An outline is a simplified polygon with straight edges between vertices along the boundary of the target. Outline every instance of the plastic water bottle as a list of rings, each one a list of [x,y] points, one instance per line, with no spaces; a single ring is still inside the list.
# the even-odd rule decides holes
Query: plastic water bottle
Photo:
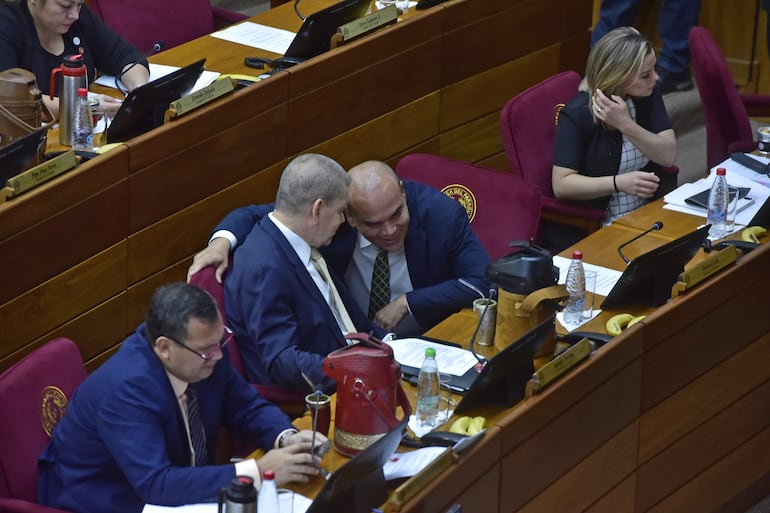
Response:
[[[581,321],[584,308],[585,296],[585,275],[582,260],[583,256],[581,251],[574,251],[572,257],[572,261],[568,270],[566,278],[566,288],[569,295],[565,306],[563,312],[565,322],[569,324],[577,324]]]
[[[93,128],[91,108],[88,99],[88,90],[80,87],[77,91],[77,99],[72,121],[72,148],[75,150],[82,150],[91,151],[93,148]]]
[[[729,191],[726,179],[726,168],[717,168],[716,175],[709,194],[707,217],[707,221],[711,226],[709,233],[709,238],[714,239],[718,239],[726,236],[727,226],[727,216],[729,201]]]
[[[257,511],[260,513],[280,513],[278,494],[274,479],[276,478],[273,470],[265,470],[262,475],[262,482],[259,490],[257,502]]]
[[[418,376],[416,413],[418,425],[432,427],[436,425],[439,410],[440,396],[440,381],[438,369],[435,357],[437,352],[434,348],[430,347],[425,349],[425,356]]]

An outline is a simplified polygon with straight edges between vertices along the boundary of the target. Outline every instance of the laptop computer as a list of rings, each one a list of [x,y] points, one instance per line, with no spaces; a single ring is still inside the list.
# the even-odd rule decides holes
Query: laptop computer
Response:
[[[0,149],[0,187],[4,187],[8,180],[19,174],[29,166],[33,162],[41,148],[45,148],[47,141],[47,127],[42,127],[34,131],[13,141]]]
[[[140,86],[129,92],[106,131],[107,142],[114,142],[125,141],[146,132],[163,124],[165,112],[168,108],[170,103],[182,97],[190,91],[203,71],[206,59],[202,59],[164,76]]]
[[[286,51],[284,57],[300,60],[306,60],[330,50],[331,37],[337,32],[338,27],[356,19],[364,16],[369,8],[371,0],[344,0],[314,13],[305,18],[302,25]]]
[[[333,472],[316,496],[306,513],[353,513],[368,512],[385,502],[388,496],[387,486],[382,468],[395,452],[406,431],[408,416],[373,444],[359,453]]]

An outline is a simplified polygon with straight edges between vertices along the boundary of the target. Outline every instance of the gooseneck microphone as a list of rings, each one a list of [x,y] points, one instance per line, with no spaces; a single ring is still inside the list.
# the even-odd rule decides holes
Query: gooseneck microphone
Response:
[[[305,20],[305,16],[303,16],[300,12],[298,8],[298,4],[299,4],[301,0],[295,0],[294,4],[294,8],[295,12],[299,18],[303,21]]]
[[[630,263],[630,259],[629,259],[623,254],[622,249],[633,242],[646,235],[652,231],[657,231],[663,228],[663,224],[661,221],[657,221],[650,228],[638,235],[622,244],[617,248],[618,253],[623,260],[626,264]]]
[[[117,75],[115,79],[115,87],[125,96],[128,92],[128,88],[122,83],[122,78],[125,74],[142,61],[147,59],[149,56],[159,52],[164,48],[165,44],[164,40],[158,40],[153,45],[153,47],[140,58],[132,63]]]
[[[482,366],[486,365],[487,361],[486,359],[478,355],[475,351],[474,345],[479,331],[481,327],[492,299],[496,297],[497,292],[494,288],[490,288],[486,297],[480,289],[464,279],[461,278],[457,280],[463,285],[477,293],[480,297],[482,299],[486,300],[485,304],[474,331],[469,342],[469,350],[474,357]]]

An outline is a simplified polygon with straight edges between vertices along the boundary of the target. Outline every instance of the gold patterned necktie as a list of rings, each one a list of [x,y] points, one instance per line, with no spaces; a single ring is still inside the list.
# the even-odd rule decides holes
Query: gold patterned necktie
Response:
[[[357,331],[350,317],[331,276],[325,261],[320,253],[316,248],[311,248],[311,260],[322,278],[329,287],[332,298],[332,309],[335,315],[344,328],[346,333],[353,333]]]
[[[377,312],[390,303],[390,272],[388,256],[388,252],[382,249],[378,249],[378,252],[374,262],[370,290],[370,298],[368,314],[370,319],[374,319]]]
[[[197,395],[197,390],[191,383],[186,390],[188,423],[189,427],[192,446],[195,453],[195,466],[205,466],[207,462],[206,438],[205,431],[200,415],[198,400]]]

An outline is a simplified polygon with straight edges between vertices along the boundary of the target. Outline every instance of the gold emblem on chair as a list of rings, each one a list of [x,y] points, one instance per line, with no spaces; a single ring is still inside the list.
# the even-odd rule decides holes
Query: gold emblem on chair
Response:
[[[476,213],[476,205],[477,205],[475,196],[471,190],[462,184],[451,184],[444,187],[441,191],[443,193],[449,197],[458,201],[466,211],[470,223],[474,220]]]
[[[66,397],[62,390],[54,386],[48,386],[43,389],[41,393],[41,404],[40,417],[43,428],[50,438],[54,428],[64,415],[68,402]]]

